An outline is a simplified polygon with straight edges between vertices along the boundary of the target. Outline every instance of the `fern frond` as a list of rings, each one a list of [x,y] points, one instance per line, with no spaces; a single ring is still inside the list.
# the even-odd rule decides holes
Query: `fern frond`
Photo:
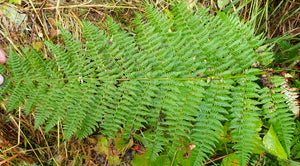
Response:
[[[134,22],[134,35],[130,34],[124,30],[108,16],[108,32],[100,30],[89,22],[83,22],[83,34],[84,42],[79,40],[60,26],[64,45],[57,45],[49,41],[45,43],[53,55],[53,59],[44,60],[41,54],[34,50],[29,51],[22,49],[25,55],[21,57],[12,51],[8,61],[8,70],[11,74],[7,76],[8,82],[1,88],[2,96],[6,95],[8,99],[7,105],[9,112],[24,104],[27,113],[34,112],[35,116],[35,128],[45,124],[45,130],[50,131],[59,121],[64,127],[64,140],[74,136],[81,139],[86,137],[97,129],[103,135],[113,138],[117,132],[121,132],[124,139],[128,139],[139,133],[143,133],[141,138],[146,149],[150,162],[154,162],[160,154],[166,151],[167,157],[177,156],[178,149],[186,147],[187,143],[196,146],[191,152],[192,165],[201,165],[214,154],[219,142],[219,138],[224,128],[224,124],[230,122],[230,131],[229,135],[239,158],[239,165],[246,165],[250,157],[257,145],[258,133],[261,129],[261,119],[264,115],[273,126],[288,155],[291,143],[293,126],[293,119],[280,88],[269,87],[262,90],[258,83],[258,77],[263,71],[250,67],[257,62],[261,64],[269,64],[272,59],[272,53],[261,36],[255,36],[253,28],[240,22],[236,17],[220,13],[216,18],[203,9],[196,12],[189,11],[183,2],[172,9],[174,17],[170,18],[148,5],[144,15],[137,13]],[[3,65],[0,72],[6,72]],[[276,87],[280,85],[275,77]]]
[[[12,85],[10,81],[5,81],[8,80],[9,80],[9,76],[5,76],[5,74],[7,71],[7,69],[4,64],[0,64],[0,73],[3,77],[4,78],[4,82],[0,87],[0,100],[2,101],[5,96],[6,95],[7,95],[9,89],[11,89],[11,85]]]
[[[239,158],[239,165],[245,165],[249,162],[250,156],[257,146],[255,142],[259,139],[258,132],[261,130],[259,125],[261,122],[259,118],[260,114],[257,111],[260,109],[256,106],[260,104],[255,98],[259,98],[259,92],[260,88],[255,82],[258,78],[252,75],[251,76],[251,72],[258,72],[254,70],[255,71],[246,71],[247,77],[245,78],[240,78],[236,80],[238,85],[232,89],[232,99],[233,97],[232,107],[230,110],[232,118],[230,125],[230,128],[232,128],[231,135],[234,142],[237,143],[232,147],[237,150],[237,154]]]
[[[288,104],[287,105],[287,100],[285,94],[282,94],[283,89],[280,87],[284,81],[285,80],[281,77],[277,76],[272,76],[274,77],[269,76],[268,79],[271,83],[273,87],[267,87],[263,88],[261,94],[261,99],[263,104],[263,110],[265,114],[265,118],[267,118],[270,124],[272,124],[277,135],[278,135],[279,141],[280,141],[288,157],[290,154],[290,149],[294,131],[295,129],[294,117]]]
[[[215,80],[210,82],[207,86],[206,93],[203,95],[208,97],[203,99],[199,106],[199,110],[197,114],[197,120],[192,131],[191,137],[193,141],[196,146],[194,151],[192,153],[192,157],[193,165],[197,165],[201,164],[205,162],[205,160],[209,159],[209,155],[213,154],[215,149],[218,142],[217,138],[220,136],[218,134],[223,127],[222,122],[227,120],[224,115],[228,114],[227,109],[231,107],[230,104],[231,99],[229,95],[229,90],[231,86],[232,82],[230,80],[225,82],[223,81],[217,81]]]
[[[11,76],[15,78],[17,80],[14,84],[14,89],[17,91],[13,91],[9,99],[8,100],[8,110],[9,112],[18,107],[25,101],[25,95],[29,93],[33,86],[32,81],[30,78],[34,73],[30,71],[30,67],[28,63],[28,59],[22,58],[17,55],[17,53],[11,51],[11,54],[9,59],[8,60],[8,64],[10,67]]]

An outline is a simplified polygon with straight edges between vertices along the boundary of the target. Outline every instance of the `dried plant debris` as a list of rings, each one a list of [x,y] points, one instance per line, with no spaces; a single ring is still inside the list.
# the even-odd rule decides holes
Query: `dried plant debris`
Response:
[[[286,96],[287,102],[290,107],[292,112],[298,117],[299,117],[300,108],[299,107],[299,102],[297,98],[299,97],[298,92],[297,93],[298,89],[296,88],[291,88],[289,82],[289,78],[293,77],[290,74],[286,73],[284,73],[285,81],[282,83],[281,88],[283,89],[282,94],[283,92]]]

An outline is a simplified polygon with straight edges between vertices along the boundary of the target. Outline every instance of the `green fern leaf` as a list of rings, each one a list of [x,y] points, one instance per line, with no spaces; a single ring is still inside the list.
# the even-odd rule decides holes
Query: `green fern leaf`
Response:
[[[121,132],[124,139],[128,139],[140,133],[140,137],[146,149],[147,157],[152,164],[162,154],[169,158],[178,157],[178,149],[185,149],[187,144],[196,145],[190,153],[191,165],[200,165],[212,157],[219,142],[219,133],[223,133],[224,123],[230,124],[230,131],[229,136],[240,165],[247,165],[251,155],[257,147],[257,140],[262,139],[257,135],[261,130],[262,118],[266,119],[273,127],[288,156],[294,127],[293,118],[280,87],[280,79],[275,77],[269,82],[274,82],[274,86],[262,88],[258,84],[259,75],[265,71],[251,67],[256,63],[263,65],[269,64],[272,60],[272,54],[261,35],[255,36],[253,27],[239,21],[236,17],[222,13],[215,16],[210,15],[205,9],[194,12],[188,10],[184,3],[176,5],[172,10],[172,19],[149,5],[144,15],[137,13],[134,22],[134,32],[130,33],[125,31],[109,17],[107,19],[108,31],[100,30],[89,22],[83,22],[83,41],[79,40],[59,25],[62,33],[63,45],[57,45],[50,41],[45,42],[53,55],[53,59],[44,60],[39,52],[33,50],[29,51],[23,48],[24,56],[11,51],[8,61],[8,69],[0,65],[0,72],[10,71],[10,75],[4,78],[8,80],[1,88],[2,97],[8,97],[7,108],[11,111],[23,105],[27,113],[35,112],[35,129],[44,124],[47,132],[61,122],[64,129],[63,139],[68,139],[74,135],[80,139],[84,138],[93,133],[98,128],[100,133],[113,139],[117,133]]]

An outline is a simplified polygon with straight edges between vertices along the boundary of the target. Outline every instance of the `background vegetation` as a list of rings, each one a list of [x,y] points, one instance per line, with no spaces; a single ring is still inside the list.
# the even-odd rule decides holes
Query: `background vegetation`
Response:
[[[132,22],[136,11],[140,12],[144,12],[146,3],[150,3],[160,10],[167,13],[174,1],[169,0],[132,1],[117,1],[111,0],[101,1],[97,0],[89,1],[34,1],[30,0],[20,1],[16,0],[12,1],[1,1],[0,4],[1,11],[0,16],[0,46],[7,54],[10,44],[15,51],[21,52],[20,46],[26,47],[31,46],[39,51],[43,52],[44,58],[50,58],[44,43],[45,39],[50,40],[56,43],[61,43],[60,31],[54,25],[57,21],[66,29],[73,32],[77,39],[81,39],[81,33],[82,20],[88,20],[99,27],[106,28],[106,15],[111,16],[116,21],[122,24],[122,29],[132,32]],[[65,141],[62,140],[62,130],[60,124],[56,129],[46,133],[41,129],[34,130],[33,115],[27,116],[17,109],[15,113],[7,113],[5,103],[2,103],[0,114],[0,164],[11,165],[111,165],[127,165],[137,163],[144,158],[141,157],[145,150],[139,141],[132,139],[128,141],[122,140],[120,136],[113,139],[108,139],[100,135],[96,134],[82,140],[72,139]],[[236,14],[239,18],[245,22],[250,22],[255,28],[257,34],[262,34],[268,38],[268,42],[275,44],[273,50],[276,58],[272,66],[273,70],[272,73],[279,75],[289,74],[288,87],[295,91],[300,88],[299,73],[299,62],[300,58],[299,53],[299,2],[293,1],[269,0],[265,1],[253,0],[220,0],[216,1],[212,0],[204,0],[200,1],[192,0],[187,0],[188,5],[191,9],[196,10],[200,8],[208,8],[212,14],[216,14],[221,11],[227,13]],[[253,159],[249,165],[286,165],[285,162],[277,161],[275,156],[268,154],[263,154]],[[298,117],[295,121],[297,125],[294,135],[293,145],[291,151],[292,159],[299,162],[300,156],[300,123]],[[220,147],[219,151],[209,160],[205,164],[221,164],[223,157],[231,161],[235,160],[234,156],[230,155],[227,147]],[[295,114],[300,113],[296,111]]]

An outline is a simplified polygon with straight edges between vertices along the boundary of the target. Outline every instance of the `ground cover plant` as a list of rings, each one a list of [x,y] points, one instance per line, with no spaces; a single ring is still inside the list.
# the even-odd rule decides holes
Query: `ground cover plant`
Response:
[[[295,124],[290,106],[286,103],[289,99],[283,94],[285,78],[273,75],[273,71],[264,67],[271,63],[273,58],[269,47],[261,36],[256,36],[252,27],[243,23],[234,16],[223,13],[213,16],[202,10],[194,13],[187,9],[184,3],[164,13],[147,6],[145,15],[138,14],[133,22],[133,33],[122,31],[121,26],[108,17],[107,30],[100,30],[89,22],[83,22],[83,40],[78,40],[69,32],[61,28],[63,44],[54,44],[50,40],[46,44],[54,58],[44,60],[42,53],[33,49],[29,50],[23,48],[21,54],[11,50],[7,66],[2,65],[2,73],[9,72],[2,87],[2,96],[6,100],[6,111],[21,110],[35,115],[35,129],[45,124],[44,128],[48,133],[55,125],[62,126],[64,140],[71,139],[73,135],[80,139],[85,138],[96,132],[102,134],[97,144],[98,151],[108,156],[110,164],[119,164],[119,159],[113,150],[109,153],[109,145],[113,144],[118,145],[118,139],[128,143],[115,151],[121,151],[132,146],[132,140],[138,141],[140,145],[133,149],[138,152],[142,147],[145,154],[137,155],[131,163],[139,165],[198,165],[207,161],[217,152],[222,150],[222,145],[226,145],[229,151],[221,164],[236,163],[246,165],[264,152],[277,157],[284,162],[290,159],[290,151]],[[108,142],[108,138],[114,138],[114,142]]]

